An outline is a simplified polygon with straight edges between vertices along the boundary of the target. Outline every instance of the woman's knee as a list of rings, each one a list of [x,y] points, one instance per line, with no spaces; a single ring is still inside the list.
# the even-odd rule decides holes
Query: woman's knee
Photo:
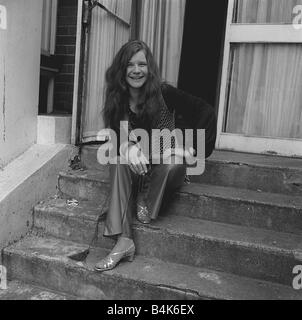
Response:
[[[172,173],[176,171],[183,170],[184,166],[185,167],[183,159],[184,158],[174,155],[173,156],[166,158],[164,162],[165,169],[170,173]]]
[[[122,179],[127,179],[132,180],[131,171],[128,165],[127,164],[123,164],[118,162],[117,164],[110,164],[109,173],[110,178],[111,182],[115,179],[117,178]]]

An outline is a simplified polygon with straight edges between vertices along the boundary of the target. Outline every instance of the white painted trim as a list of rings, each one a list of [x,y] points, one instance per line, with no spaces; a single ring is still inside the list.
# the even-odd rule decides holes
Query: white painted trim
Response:
[[[45,54],[46,51],[47,55],[51,55],[55,54],[56,37],[57,15],[57,10],[58,4],[57,0],[44,0],[43,5],[43,7],[42,20],[44,16],[45,21],[42,21],[41,44],[41,52]]]
[[[229,5],[227,14],[226,29],[226,34],[224,46],[223,61],[222,71],[221,76],[222,76],[220,88],[220,93],[219,106],[218,113],[217,128],[218,137],[216,143],[216,148],[218,148],[218,145],[219,135],[222,131],[223,123],[224,112],[226,99],[227,85],[228,70],[229,66],[230,48],[230,43],[228,39],[228,37],[229,31],[233,16],[233,12],[235,3],[235,0],[229,0]]]
[[[78,3],[77,24],[76,44],[75,63],[74,83],[73,98],[72,124],[71,139],[71,144],[75,144],[76,142],[76,129],[77,121],[78,99],[79,78],[80,74],[80,60],[82,31],[82,19],[83,1],[79,0]]]
[[[43,0],[42,11],[42,22],[41,41],[41,50],[44,51],[45,51],[49,54],[50,54],[49,49],[50,29],[51,23],[51,18],[49,14],[49,5],[50,3],[45,0]]]
[[[71,115],[39,115],[37,123],[37,143],[42,145],[57,144],[70,144],[71,138],[71,119],[72,121]]]
[[[239,151],[242,152],[255,153],[274,154],[282,156],[289,156],[302,157],[302,140],[296,139],[288,139],[268,138],[260,137],[244,136],[236,134],[220,133],[220,138],[218,142],[218,149]]]
[[[231,24],[227,37],[229,42],[236,43],[285,43],[302,43],[302,34],[301,30],[296,30],[293,25],[284,25],[252,24]]]
[[[52,0],[52,6],[51,11],[52,9],[51,20],[51,27],[50,46],[50,54],[53,55],[55,54],[56,38],[57,19],[57,10],[58,4],[57,0]]]

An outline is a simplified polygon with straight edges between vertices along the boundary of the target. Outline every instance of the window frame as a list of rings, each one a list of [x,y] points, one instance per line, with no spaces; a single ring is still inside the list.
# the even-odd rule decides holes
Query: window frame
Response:
[[[54,56],[55,52],[56,40],[57,16],[58,4],[58,0],[51,0],[51,2],[48,0],[43,0],[42,13],[42,19],[41,42],[41,55],[44,56],[50,57]],[[41,66],[40,74],[46,76],[48,82],[47,89],[47,100],[46,113],[48,114],[53,111],[54,103],[54,87],[55,83],[54,76],[56,71]]]

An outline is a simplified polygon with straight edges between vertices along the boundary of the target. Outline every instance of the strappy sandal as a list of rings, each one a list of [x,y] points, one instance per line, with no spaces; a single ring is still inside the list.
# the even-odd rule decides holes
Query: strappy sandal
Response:
[[[116,267],[118,263],[122,260],[125,260],[131,262],[134,260],[135,251],[135,247],[133,243],[129,248],[123,251],[119,252],[111,253],[106,257],[96,264],[95,269],[97,271],[103,271],[110,270]]]

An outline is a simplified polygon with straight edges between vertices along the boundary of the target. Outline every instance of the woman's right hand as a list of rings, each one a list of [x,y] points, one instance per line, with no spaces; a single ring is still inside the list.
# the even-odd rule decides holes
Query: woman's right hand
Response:
[[[145,175],[148,171],[147,164],[148,166],[148,161],[147,159],[141,150],[137,145],[133,145],[128,148],[128,163],[130,167],[131,170],[136,174],[141,175]]]

